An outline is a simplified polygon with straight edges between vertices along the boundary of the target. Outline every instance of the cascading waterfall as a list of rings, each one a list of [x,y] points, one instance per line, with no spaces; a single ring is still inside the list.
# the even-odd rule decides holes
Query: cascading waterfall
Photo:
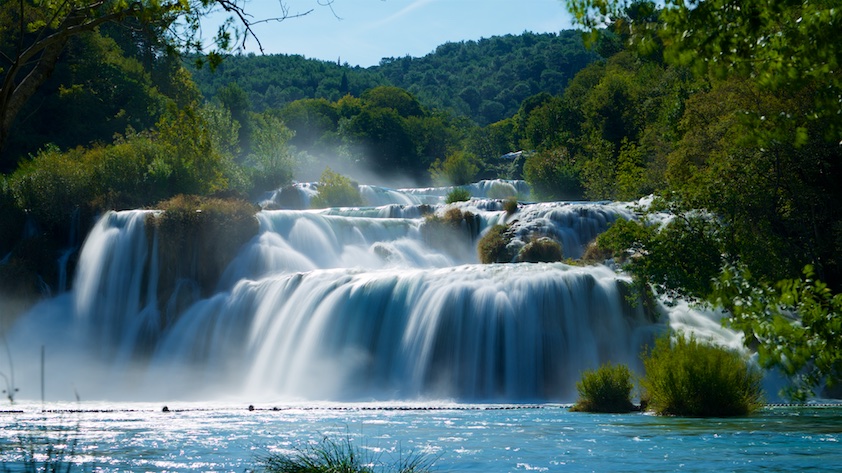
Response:
[[[49,363],[52,396],[67,399],[71,384],[92,397],[141,398],[247,396],[251,399],[322,399],[333,400],[447,398],[470,401],[573,401],[580,372],[610,360],[637,367],[640,348],[650,341],[659,327],[639,304],[630,303],[626,279],[604,266],[576,267],[560,263],[479,265],[472,236],[465,234],[467,252],[455,242],[447,248],[432,247],[423,239],[424,211],[444,212],[444,206],[415,203],[407,192],[400,195],[380,207],[321,210],[265,210],[257,214],[261,230],[226,268],[214,293],[182,307],[175,301],[180,291],[173,290],[170,301],[159,301],[158,234],[145,225],[155,211],[126,211],[106,214],[87,237],[71,292],[40,304],[18,324],[13,335],[14,350],[25,353],[44,344],[54,356]],[[521,204],[518,214],[506,215],[499,200],[477,199],[457,206],[477,216],[480,233],[494,224],[509,222],[524,241],[536,233],[561,240],[566,257],[580,257],[585,245],[617,218],[633,216],[627,205],[610,203],[551,203]],[[18,370],[38,373],[32,366]]]

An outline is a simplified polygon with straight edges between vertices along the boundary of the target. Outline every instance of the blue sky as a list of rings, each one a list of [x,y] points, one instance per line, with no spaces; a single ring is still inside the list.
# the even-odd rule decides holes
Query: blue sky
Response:
[[[299,18],[291,18],[284,21],[257,25],[255,29],[267,53],[298,54],[308,57],[366,67],[378,64],[382,57],[423,56],[431,52],[440,44],[529,31],[537,33],[554,32],[571,28],[571,17],[566,11],[562,0],[333,0],[332,8],[319,5],[319,0],[283,0],[291,15],[313,9],[310,14]],[[277,0],[253,0],[245,6],[256,19],[278,16],[280,11]],[[249,40],[245,51],[259,53],[256,42]]]

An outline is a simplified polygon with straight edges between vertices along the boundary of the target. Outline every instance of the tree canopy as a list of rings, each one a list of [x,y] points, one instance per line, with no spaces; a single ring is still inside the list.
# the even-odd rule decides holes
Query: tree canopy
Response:
[[[840,318],[838,293],[842,292],[842,217],[838,204],[842,174],[842,86],[839,64],[842,57],[838,42],[842,14],[833,1],[782,2],[714,0],[666,1],[659,10],[652,2],[569,0],[567,4],[578,20],[601,40],[610,35],[626,42],[626,49],[609,58],[605,70],[623,54],[630,55],[620,70],[603,75],[595,69],[580,106],[584,120],[581,130],[593,138],[579,148],[573,139],[567,146],[584,154],[583,183],[591,196],[632,197],[652,188],[676,217],[660,226],[631,221],[615,225],[598,240],[626,260],[626,266],[640,279],[664,292],[711,302],[730,311],[729,324],[746,332],[746,343],[759,348],[762,364],[777,368],[795,381],[788,394],[798,400],[840,380],[838,333]],[[630,84],[652,87],[657,77],[672,78],[661,87],[667,100],[659,102],[654,88],[636,97]],[[604,83],[609,101],[598,101]],[[646,70],[668,72],[647,77]],[[579,88],[571,84],[568,95]]]
[[[236,46],[245,46],[247,39],[253,39],[262,51],[259,40],[251,29],[255,20],[245,12],[245,0],[22,0],[18,2],[6,2],[0,12],[0,118],[0,154],[4,148],[11,128],[27,103],[51,76],[71,39],[87,33],[91,33],[108,24],[118,24],[137,35],[146,37],[146,46],[169,53],[177,51],[195,53],[205,51],[201,26],[202,17],[219,8],[232,15],[219,29],[213,38],[215,49],[206,56],[211,65],[218,64],[220,57],[219,51],[227,51]],[[280,3],[278,21],[290,17],[289,10]]]

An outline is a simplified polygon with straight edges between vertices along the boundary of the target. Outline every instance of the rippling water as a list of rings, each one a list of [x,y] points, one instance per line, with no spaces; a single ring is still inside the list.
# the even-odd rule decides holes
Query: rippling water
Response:
[[[244,471],[255,467],[258,458],[271,452],[290,452],[326,438],[350,442],[381,462],[390,463],[411,453],[435,460],[434,471],[759,471],[829,471],[842,466],[842,408],[766,408],[760,415],[736,419],[698,419],[664,418],[647,415],[593,415],[569,412],[563,406],[549,405],[527,406],[443,404],[355,404],[257,405],[252,412],[244,406],[213,404],[168,405],[170,412],[162,412],[161,404],[47,404],[43,412],[40,404],[17,404],[0,415],[0,454],[5,470],[23,470],[23,460],[34,453],[37,461],[45,461],[44,438],[60,449],[74,450],[73,462],[80,471]]]

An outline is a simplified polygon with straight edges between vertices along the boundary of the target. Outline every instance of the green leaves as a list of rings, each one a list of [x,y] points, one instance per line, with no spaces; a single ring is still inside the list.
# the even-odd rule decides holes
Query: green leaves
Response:
[[[802,278],[782,280],[772,286],[754,279],[744,266],[726,266],[715,284],[715,291],[710,299],[716,306],[723,307],[731,313],[728,323],[733,327],[744,331],[748,337],[757,343],[759,360],[764,367],[778,369],[792,380],[791,384],[784,389],[783,394],[794,400],[803,401],[815,394],[816,389],[826,386],[832,387],[842,379],[842,298],[842,294],[833,294],[826,284],[815,279],[812,266],[808,265],[804,269]]]
[[[318,190],[318,194],[311,203],[312,208],[343,207],[362,206],[362,198],[357,185],[348,178],[326,167],[320,178]]]

